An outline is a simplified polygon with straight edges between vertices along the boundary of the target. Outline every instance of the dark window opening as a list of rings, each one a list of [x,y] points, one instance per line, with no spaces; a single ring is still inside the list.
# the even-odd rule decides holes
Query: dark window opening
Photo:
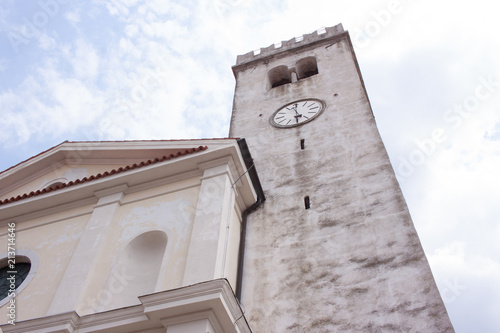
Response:
[[[318,74],[318,71],[316,58],[311,56],[312,57],[307,57],[299,60],[296,64],[297,73],[298,77],[299,80],[305,78]]]
[[[286,84],[291,83],[291,78],[290,73],[287,66],[283,65],[274,68],[269,71],[268,74],[269,79],[272,88]]]
[[[0,269],[0,300],[2,300],[8,296],[11,291],[11,284],[12,280],[14,280],[15,289],[17,289],[27,277],[31,267],[30,263],[23,262],[21,263],[17,262],[13,268],[7,265],[1,268]],[[15,279],[9,279],[13,274]],[[11,273],[15,271],[17,273]]]
[[[300,142],[300,144],[302,151],[305,147],[305,139],[301,139]]]
[[[304,199],[305,209],[310,209],[310,201],[309,196],[305,196]]]

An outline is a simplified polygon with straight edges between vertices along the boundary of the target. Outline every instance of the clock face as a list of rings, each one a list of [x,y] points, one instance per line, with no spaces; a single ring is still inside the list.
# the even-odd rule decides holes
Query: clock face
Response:
[[[282,107],[273,113],[270,119],[271,124],[276,127],[283,127],[283,128],[299,126],[312,120],[316,117],[320,115],[324,108],[324,103],[317,99],[304,99],[292,102]]]

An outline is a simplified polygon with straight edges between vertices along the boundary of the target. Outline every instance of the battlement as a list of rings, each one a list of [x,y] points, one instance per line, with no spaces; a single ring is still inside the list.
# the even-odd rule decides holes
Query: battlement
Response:
[[[295,37],[287,41],[283,41],[258,50],[251,51],[245,54],[237,56],[236,66],[263,58],[272,55],[279,53],[304,45],[334,36],[344,32],[342,24],[335,25],[337,26],[323,28],[313,32],[313,33],[303,35],[299,37]]]

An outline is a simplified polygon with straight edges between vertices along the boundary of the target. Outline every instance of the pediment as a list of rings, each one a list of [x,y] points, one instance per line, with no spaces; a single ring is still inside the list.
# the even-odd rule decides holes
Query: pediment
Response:
[[[172,182],[195,177],[203,177],[205,169],[221,165],[228,165],[228,174],[237,193],[237,202],[242,210],[254,204],[258,196],[262,201],[264,197],[245,139],[218,139],[147,141],[79,142],[65,142],[0,173],[0,208],[2,217],[0,224],[11,219],[26,219],[37,212],[49,212],[60,209],[65,209],[65,205],[79,205],[97,202],[97,198],[111,189],[120,188],[128,194],[154,187],[163,182]],[[49,186],[55,183],[61,183],[56,186]]]
[[[229,140],[225,139],[218,140],[178,140],[144,141],[80,142],[64,142],[0,173],[0,201],[37,191],[41,191],[45,188],[60,184],[66,184],[129,166],[147,161],[181,153],[189,149],[197,148],[207,143],[214,145],[229,144]]]

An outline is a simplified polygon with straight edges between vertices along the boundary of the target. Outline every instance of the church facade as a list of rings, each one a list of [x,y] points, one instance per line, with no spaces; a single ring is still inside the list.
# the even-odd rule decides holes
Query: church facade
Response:
[[[233,67],[236,83],[229,139],[98,142],[65,142],[0,173],[0,244],[0,269],[6,278],[15,270],[18,277],[14,286],[3,282],[0,303],[0,327],[3,332],[145,332],[154,333],[215,332],[454,332],[438,291],[378,131],[348,33],[339,25],[240,56]]]

